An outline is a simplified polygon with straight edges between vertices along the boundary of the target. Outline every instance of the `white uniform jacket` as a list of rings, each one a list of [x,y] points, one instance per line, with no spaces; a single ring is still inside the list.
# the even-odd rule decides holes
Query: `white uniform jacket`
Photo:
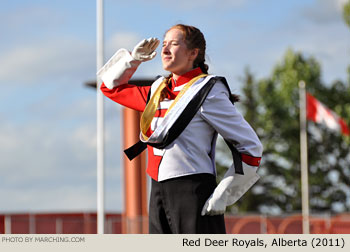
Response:
[[[216,175],[215,162],[215,146],[218,133],[226,140],[233,144],[238,151],[246,156],[260,159],[262,155],[262,145],[255,132],[238,111],[229,99],[229,94],[228,90],[223,83],[217,82],[210,91],[207,97],[188,125],[180,135],[169,145],[163,149],[159,149],[153,148],[154,154],[162,157],[159,167],[157,181],[163,181],[172,178],[194,174],[205,173]],[[229,168],[224,177],[217,187],[216,192],[220,197],[224,197],[227,205],[233,204],[237,200],[257,181],[259,177],[256,172],[258,165],[248,165],[244,158],[242,163],[244,175],[235,174],[234,164]],[[136,70],[140,63],[134,60],[128,51],[121,49],[115,54],[97,74],[103,81],[106,87],[110,89],[127,82]],[[152,131],[156,130],[162,124],[164,117],[154,117],[151,125]],[[158,107],[167,109],[173,101],[171,100],[164,100]],[[211,78],[210,76],[200,79],[195,83],[199,85]],[[175,88],[181,89],[184,85]],[[152,85],[151,93],[154,89]]]

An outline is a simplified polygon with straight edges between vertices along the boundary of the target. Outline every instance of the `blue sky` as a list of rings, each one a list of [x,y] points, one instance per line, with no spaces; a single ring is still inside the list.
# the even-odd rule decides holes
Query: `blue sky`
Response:
[[[96,96],[94,91],[83,86],[85,81],[95,80],[96,64],[96,2],[92,0],[12,1],[2,1],[0,12],[0,83],[1,87],[0,100],[0,212],[96,211]],[[105,57],[106,61],[120,46],[131,50],[141,39],[153,36],[161,39],[169,27],[180,22],[196,26],[202,30],[207,40],[207,59],[211,73],[226,76],[233,90],[241,94],[239,77],[243,75],[245,67],[249,66],[256,78],[268,77],[277,62],[281,60],[287,48],[303,52],[306,56],[313,56],[321,63],[324,83],[328,84],[337,79],[346,80],[346,68],[350,62],[350,31],[345,25],[341,17],[341,7],[345,0],[223,0],[219,1],[209,0],[190,1],[186,0],[169,1],[165,0],[136,0],[120,1],[105,0]],[[120,106],[105,99],[106,139],[106,210],[111,211],[123,211],[123,172],[122,167]],[[134,77],[151,78],[163,73],[159,56],[152,61],[142,64]]]

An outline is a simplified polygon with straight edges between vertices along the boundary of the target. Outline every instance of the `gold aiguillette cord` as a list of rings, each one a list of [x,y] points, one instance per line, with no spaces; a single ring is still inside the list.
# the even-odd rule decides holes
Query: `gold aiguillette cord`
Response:
[[[158,87],[157,89],[150,99],[145,108],[145,109],[142,114],[140,121],[140,125],[142,137],[147,141],[149,137],[145,135],[150,126],[158,107],[162,92],[162,91],[166,86],[166,78]],[[187,83],[176,97],[175,99],[170,106],[165,115],[165,117],[168,113],[175,105],[189,88],[199,79],[203,77],[207,76],[207,74],[202,74],[197,76],[192,79]]]

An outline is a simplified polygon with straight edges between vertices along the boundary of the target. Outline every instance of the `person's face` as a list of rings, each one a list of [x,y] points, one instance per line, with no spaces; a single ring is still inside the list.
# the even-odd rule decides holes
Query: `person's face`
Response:
[[[193,63],[198,53],[198,49],[189,50],[184,40],[182,31],[175,28],[168,31],[165,36],[161,53],[163,67],[166,71],[170,71],[175,75],[181,75],[193,69]]]

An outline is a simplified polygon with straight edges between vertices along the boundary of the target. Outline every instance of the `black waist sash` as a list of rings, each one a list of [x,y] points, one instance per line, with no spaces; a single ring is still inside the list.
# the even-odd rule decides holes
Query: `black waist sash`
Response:
[[[224,77],[217,76],[210,79],[197,93],[192,99],[166,134],[162,142],[158,143],[145,143],[140,140],[135,144],[128,148],[123,151],[129,159],[130,161],[137,156],[147,148],[147,144],[158,149],[163,149],[174,141],[182,132],[185,129],[199,109],[206,98],[208,94],[216,82],[219,80],[225,85],[229,92],[231,102],[234,103],[234,101],[231,97],[231,92],[228,83]],[[241,156],[237,149],[230,143],[226,140],[225,140],[231,151],[233,157],[233,161],[235,166],[235,172],[243,175],[242,160]],[[148,95],[148,102],[150,95]]]

